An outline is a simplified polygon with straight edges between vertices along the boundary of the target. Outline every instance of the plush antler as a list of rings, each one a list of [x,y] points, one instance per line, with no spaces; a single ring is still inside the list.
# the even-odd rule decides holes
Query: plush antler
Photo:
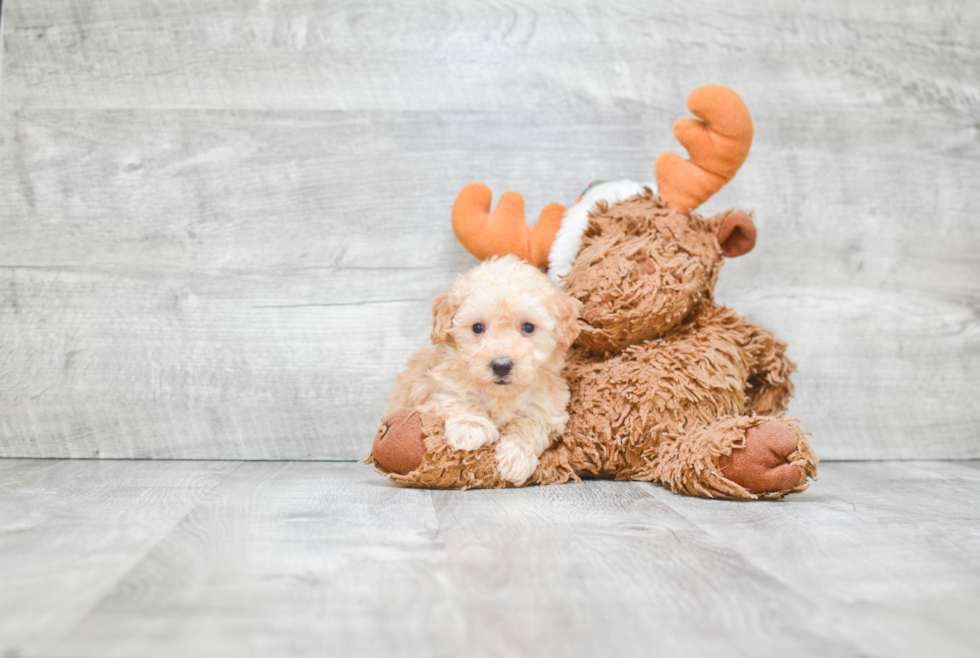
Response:
[[[688,106],[691,112],[703,120],[684,118],[678,120],[673,127],[675,136],[688,152],[691,160],[685,160],[672,153],[663,153],[656,162],[656,175],[659,194],[673,210],[687,211],[698,207],[731,179],[747,157],[753,137],[753,125],[750,113],[741,98],[732,90],[719,86],[701,86],[688,96]]]
[[[560,225],[565,208],[556,202],[543,208],[538,221],[533,228],[526,225],[523,196],[515,192],[506,192],[501,198],[495,210],[490,214],[492,194],[488,187],[477,182],[465,187],[457,197],[452,213],[452,222],[455,234],[462,245],[473,255],[482,260],[495,256],[514,254],[538,267],[545,267],[548,262],[549,250]]]

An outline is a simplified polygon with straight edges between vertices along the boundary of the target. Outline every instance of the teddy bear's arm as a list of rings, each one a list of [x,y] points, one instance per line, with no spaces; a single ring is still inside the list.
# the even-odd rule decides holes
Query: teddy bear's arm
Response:
[[[372,451],[364,461],[375,466],[379,473],[396,483],[404,486],[439,489],[501,488],[508,484],[497,472],[494,445],[488,444],[471,451],[455,450],[445,443],[445,419],[441,415],[408,409],[399,409],[385,416],[373,444]]]
[[[790,376],[796,369],[795,364],[785,356],[787,344],[762,327],[746,322],[748,326],[747,339],[744,348],[749,366],[749,377],[747,381],[747,410],[756,414],[776,416],[785,412],[794,389]]]
[[[745,319],[730,309],[719,306],[711,322],[735,342],[741,358],[747,369],[744,390],[745,396],[744,413],[771,416],[778,416],[785,413],[794,390],[790,377],[797,367],[785,354],[788,345],[770,331]]]

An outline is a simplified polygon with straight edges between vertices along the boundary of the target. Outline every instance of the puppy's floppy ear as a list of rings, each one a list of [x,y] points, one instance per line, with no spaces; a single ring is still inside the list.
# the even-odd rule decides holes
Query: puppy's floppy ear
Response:
[[[559,346],[564,350],[569,349],[580,333],[580,327],[578,322],[583,306],[582,302],[566,293],[557,293],[556,298],[556,306],[558,314],[558,319],[556,330]]]
[[[456,310],[456,305],[452,303],[449,293],[443,293],[435,298],[432,304],[433,318],[433,322],[431,334],[431,342],[434,344],[439,344],[451,338],[452,321]]]

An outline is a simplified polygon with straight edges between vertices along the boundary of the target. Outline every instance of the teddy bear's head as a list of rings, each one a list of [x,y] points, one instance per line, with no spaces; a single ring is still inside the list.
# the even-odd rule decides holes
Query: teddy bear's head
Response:
[[[630,345],[661,336],[689,316],[702,302],[711,300],[718,273],[725,257],[744,254],[754,245],[755,229],[750,217],[742,211],[727,211],[709,218],[671,210],[648,187],[642,193],[612,205],[598,202],[589,214],[588,225],[581,237],[581,246],[567,273],[561,280],[564,290],[583,302],[581,343],[594,352],[605,353],[619,352]]]
[[[551,278],[584,304],[580,342],[595,353],[614,353],[640,342],[660,336],[684,320],[704,301],[709,301],[724,257],[746,254],[755,243],[755,228],[748,214],[731,210],[705,219],[693,211],[732,178],[749,153],[753,131],[751,116],[741,99],[729,89],[711,86],[698,88],[688,98],[689,109],[704,120],[682,119],[675,124],[674,134],[690,153],[689,161],[667,152],[657,158],[657,193],[633,181],[593,184],[568,211],[558,204],[547,205],[533,229],[525,223],[523,198],[517,193],[507,192],[491,214],[491,190],[477,182],[462,190],[453,208],[453,227],[462,245],[482,260],[493,255],[515,254],[540,267],[548,267]]]

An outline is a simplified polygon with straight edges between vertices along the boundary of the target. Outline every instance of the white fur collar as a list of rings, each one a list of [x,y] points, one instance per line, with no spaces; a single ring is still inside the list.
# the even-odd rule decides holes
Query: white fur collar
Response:
[[[583,195],[579,201],[565,211],[558,231],[549,253],[548,275],[557,287],[562,288],[561,278],[568,274],[580,248],[582,236],[588,225],[589,214],[598,202],[603,201],[610,205],[634,196],[643,192],[644,184],[627,180],[615,182],[605,182],[594,185]],[[653,185],[646,185],[652,189]]]

